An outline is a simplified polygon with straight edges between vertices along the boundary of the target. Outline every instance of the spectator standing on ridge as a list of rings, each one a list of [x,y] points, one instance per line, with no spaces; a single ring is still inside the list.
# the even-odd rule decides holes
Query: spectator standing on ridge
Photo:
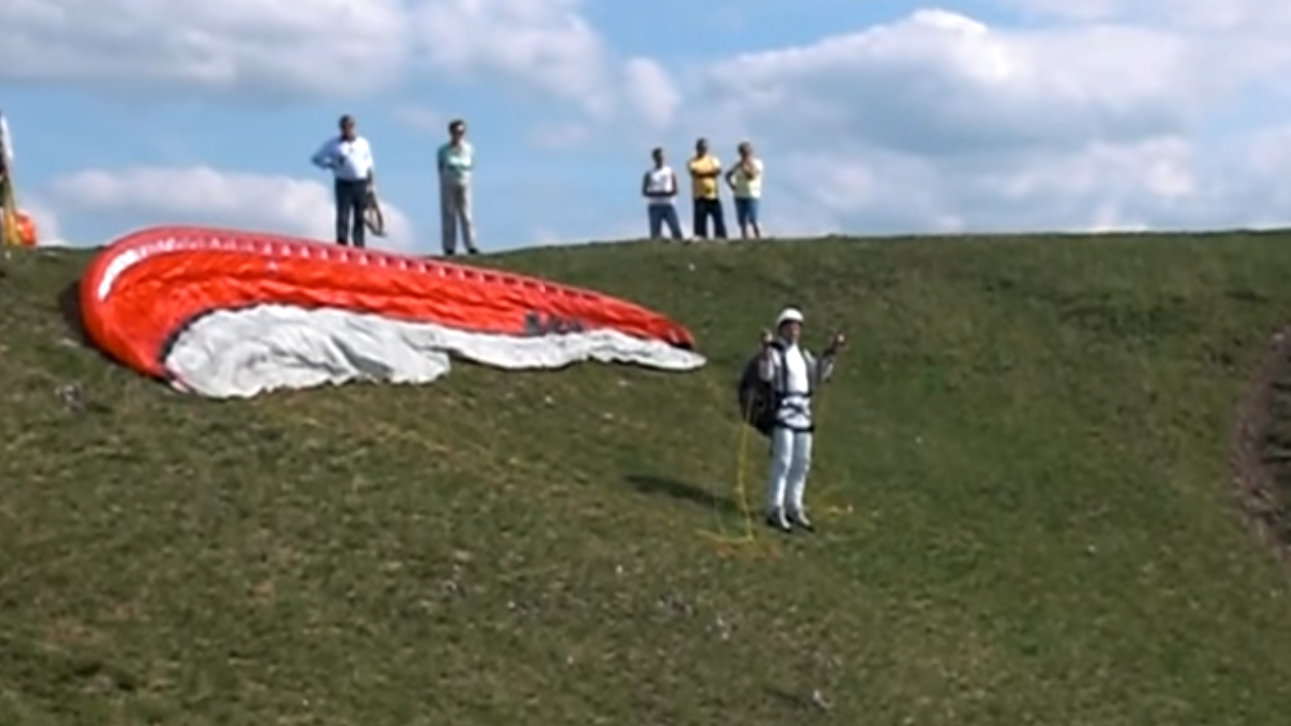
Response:
[[[696,154],[687,163],[692,182],[693,210],[693,229],[695,238],[708,238],[708,218],[712,216],[715,238],[727,239],[720,193],[719,179],[722,168],[719,160],[709,152],[707,140],[701,137],[696,142]]]
[[[758,214],[763,172],[763,162],[754,155],[751,144],[746,141],[738,145],[739,160],[727,173],[725,178],[733,192],[736,215],[742,239],[748,239],[751,229],[753,238],[761,238],[761,231],[758,219]]]
[[[683,239],[673,199],[678,192],[676,175],[671,167],[666,164],[663,149],[656,146],[652,151],[654,166],[643,175],[641,194],[648,199],[648,218],[650,239],[660,238],[662,225],[666,223],[669,229],[671,238],[675,240]]]
[[[471,192],[473,165],[473,147],[465,138],[466,127],[464,121],[455,118],[448,125],[450,140],[439,148],[437,155],[437,165],[439,177],[442,238],[442,251],[445,256],[455,255],[457,226],[460,222],[464,245],[469,254],[477,254],[471,204]]]
[[[334,193],[336,209],[336,240],[339,245],[348,246],[352,240],[354,247],[365,248],[366,216],[370,190],[374,184],[374,162],[369,141],[356,133],[354,119],[347,113],[339,119],[340,135],[327,140],[312,158],[312,162],[321,168],[332,170],[334,175]]]

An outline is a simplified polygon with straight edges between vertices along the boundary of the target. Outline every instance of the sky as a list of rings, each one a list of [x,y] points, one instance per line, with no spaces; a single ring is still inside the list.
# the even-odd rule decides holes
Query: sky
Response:
[[[207,224],[331,239],[333,224],[330,176],[308,162],[346,112],[373,146],[390,235],[371,246],[420,254],[439,252],[438,192],[433,159],[451,118],[464,118],[476,155],[474,198],[478,240],[483,251],[645,236],[647,221],[639,183],[657,144],[679,168],[701,135],[728,166],[740,141],[751,141],[765,165],[762,223],[768,236],[1268,227],[1291,223],[1291,24],[1291,3],[1250,0],[986,0],[932,4],[887,0],[296,0],[5,0],[0,3],[0,105],[14,138],[17,202],[37,220],[44,244],[101,245],[137,227],[166,223]],[[682,175],[681,220],[689,229],[688,180]]]

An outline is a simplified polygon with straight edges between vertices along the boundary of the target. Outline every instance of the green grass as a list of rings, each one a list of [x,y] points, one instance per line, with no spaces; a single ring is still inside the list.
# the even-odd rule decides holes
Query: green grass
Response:
[[[1291,319],[1291,235],[1237,235],[805,242],[684,248],[642,244],[507,254],[482,262],[598,288],[662,309],[690,326],[711,365],[686,375],[588,364],[557,372],[512,373],[459,364],[444,381],[419,388],[354,385],[221,403],[173,394],[81,347],[58,302],[89,256],[68,252],[13,253],[0,294],[0,724],[51,724],[697,724],[1125,725],[1282,724],[1291,708],[1291,589],[1282,567],[1247,528],[1234,499],[1227,440],[1240,390],[1271,332]],[[782,538],[759,526],[754,545],[721,544],[703,532],[740,533],[732,382],[759,333],[786,301],[803,306],[813,346],[839,327],[852,343],[820,405],[821,432],[807,501],[820,513],[817,534]],[[748,456],[749,504],[758,507],[766,448],[754,439]],[[69,408],[57,391],[77,384],[88,405]]]

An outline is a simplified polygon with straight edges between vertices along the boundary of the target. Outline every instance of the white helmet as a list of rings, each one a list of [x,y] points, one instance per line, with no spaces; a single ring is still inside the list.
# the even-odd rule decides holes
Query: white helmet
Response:
[[[776,321],[776,325],[777,329],[787,322],[797,322],[802,325],[804,319],[802,314],[798,309],[791,307],[787,307],[781,311]]]

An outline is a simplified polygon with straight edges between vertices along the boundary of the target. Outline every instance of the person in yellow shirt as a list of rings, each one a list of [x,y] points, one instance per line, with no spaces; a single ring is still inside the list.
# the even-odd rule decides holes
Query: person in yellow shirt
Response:
[[[696,238],[708,238],[708,218],[712,218],[715,238],[726,239],[727,235],[720,195],[720,181],[722,170],[721,162],[709,152],[707,140],[701,137],[696,142],[696,154],[688,161],[688,169],[691,177],[693,202],[693,231]]]

